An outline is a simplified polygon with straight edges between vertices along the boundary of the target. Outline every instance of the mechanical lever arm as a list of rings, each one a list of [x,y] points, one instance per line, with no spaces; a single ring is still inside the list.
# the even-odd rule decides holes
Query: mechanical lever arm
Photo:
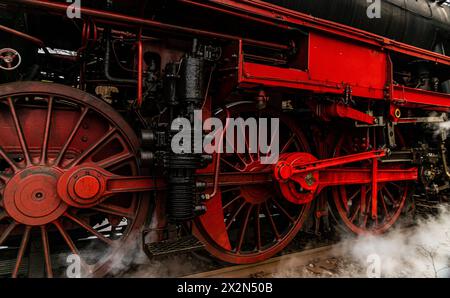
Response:
[[[167,185],[163,179],[149,176],[137,176],[133,177],[123,176],[119,176],[96,166],[83,165],[72,169],[63,174],[58,181],[57,188],[59,196],[68,204],[80,208],[89,208],[100,203],[109,197],[115,194],[131,192],[143,192],[166,189]]]
[[[306,153],[290,153],[288,158],[279,162],[275,167],[275,176],[277,180],[289,180],[292,176],[302,174],[308,173],[324,169],[343,165],[355,162],[384,157],[386,154],[386,150],[376,150],[367,152],[332,158],[331,159],[317,160],[311,156],[305,162],[305,157]],[[299,154],[297,159],[295,154]]]

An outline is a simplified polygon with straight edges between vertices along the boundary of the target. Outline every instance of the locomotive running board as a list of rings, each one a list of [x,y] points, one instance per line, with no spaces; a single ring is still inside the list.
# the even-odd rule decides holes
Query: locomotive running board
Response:
[[[204,249],[204,244],[199,241],[196,237],[191,235],[183,237],[177,239],[158,242],[148,243],[144,244],[144,250],[148,257],[151,258],[164,256],[171,255],[177,253],[183,253],[201,250]]]

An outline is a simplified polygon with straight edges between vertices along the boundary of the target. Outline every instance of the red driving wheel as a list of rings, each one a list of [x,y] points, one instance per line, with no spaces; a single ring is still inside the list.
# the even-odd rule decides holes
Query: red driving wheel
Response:
[[[115,255],[131,249],[139,240],[138,234],[145,220],[148,208],[148,200],[142,200],[141,195],[133,193],[112,196],[97,204],[81,209],[70,206],[59,197],[56,185],[59,178],[67,171],[74,167],[86,164],[93,165],[118,175],[131,176],[139,174],[136,156],[138,140],[133,131],[118,113],[101,100],[79,90],[61,85],[36,82],[19,82],[0,85],[0,262],[13,259],[11,268],[2,270],[10,272],[13,277],[27,275],[66,276],[68,254],[79,255],[81,273],[85,276],[104,276],[115,264]],[[83,188],[84,179],[75,189],[81,196],[90,190]]]
[[[397,181],[392,182],[378,183],[377,210],[377,216],[373,219],[371,215],[372,197],[372,184],[339,186],[332,189],[332,205],[336,219],[341,227],[356,234],[368,234],[366,233],[379,234],[385,232],[397,222],[402,212],[409,193],[409,182]],[[335,157],[347,155],[367,151],[370,147],[375,148],[380,144],[383,137],[381,129],[376,128],[374,129],[361,129],[352,133],[343,134],[337,142],[334,154]],[[404,140],[396,128],[395,133],[398,147],[401,148],[405,146]],[[368,161],[347,165],[349,167],[366,167],[371,168],[372,162]],[[397,163],[390,163],[386,165],[380,164],[378,168],[402,168],[402,165]]]
[[[219,187],[217,195],[207,202],[207,212],[196,221],[197,235],[206,245],[206,249],[217,258],[226,262],[237,264],[255,263],[270,258],[288,245],[302,227],[310,208],[310,204],[294,204],[286,200],[280,193],[277,183],[274,181],[258,185],[226,186]],[[261,118],[279,118],[280,153],[297,152],[310,152],[308,142],[295,121],[285,115],[270,109],[258,111],[254,103],[241,103],[227,107],[231,118],[241,117],[246,120],[250,117]],[[255,171],[271,170],[274,165],[262,165],[260,154],[249,154],[249,133],[246,132],[246,153],[225,153],[221,155],[221,161],[220,174],[237,174]]]

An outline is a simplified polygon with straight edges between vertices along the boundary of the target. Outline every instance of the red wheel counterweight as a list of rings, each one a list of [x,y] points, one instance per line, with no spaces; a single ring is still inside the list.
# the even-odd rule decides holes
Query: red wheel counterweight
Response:
[[[65,173],[76,167],[88,165],[122,176],[135,176],[139,174],[136,156],[138,141],[133,131],[117,112],[101,100],[76,89],[60,85],[35,82],[18,82],[0,86],[0,182],[0,259],[13,259],[14,266],[9,269],[13,277],[28,275],[66,276],[67,256],[75,254],[80,256],[83,276],[103,276],[114,266],[114,255],[124,250],[131,250],[136,240],[136,234],[142,226],[147,214],[148,202],[136,193],[117,194],[79,208],[71,202],[64,201],[58,193],[58,182]],[[94,176],[86,176],[78,179],[74,185],[65,185],[67,189],[72,188],[79,198],[88,199],[100,192]],[[32,262],[43,262],[36,268],[46,268],[41,272],[32,272]]]

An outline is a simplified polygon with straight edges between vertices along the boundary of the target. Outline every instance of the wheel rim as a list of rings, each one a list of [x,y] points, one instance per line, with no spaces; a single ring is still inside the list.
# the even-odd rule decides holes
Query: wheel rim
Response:
[[[332,192],[334,206],[337,212],[339,225],[354,233],[359,234],[380,234],[385,232],[397,222],[401,214],[409,192],[409,182],[396,182],[378,183],[377,208],[377,216],[375,220],[370,216],[370,210],[372,202],[372,188],[371,184],[359,185],[350,185],[333,187]],[[351,134],[343,135],[337,142],[334,157],[352,154],[365,151],[371,146],[375,148],[380,136],[378,132],[375,140],[367,134],[361,135]],[[396,131],[396,139],[400,147],[404,146],[404,140],[398,131]],[[364,163],[353,164],[348,166],[371,167],[371,162],[362,162]],[[385,168],[398,168],[399,166],[393,165]]]
[[[308,214],[311,204],[295,205],[282,198],[275,183],[269,183],[265,185],[234,187],[220,187],[217,195],[208,204],[208,210],[206,214],[196,221],[199,237],[206,245],[207,250],[216,257],[224,261],[237,264],[253,263],[267,259],[279,252],[289,243],[301,228]],[[260,112],[259,117],[280,117],[280,153],[304,151],[309,152],[308,144],[303,134],[291,119],[272,110],[267,109]],[[223,154],[221,158],[221,173],[242,173],[254,171],[262,171],[272,166],[261,165],[259,154],[235,154]],[[255,104],[241,104],[229,108],[231,116],[246,118],[246,116],[255,116]]]
[[[139,175],[135,154],[138,142],[132,130],[112,108],[100,100],[81,91],[61,85],[32,82],[19,82],[0,86],[0,106],[1,122],[0,159],[1,163],[0,180],[0,248],[0,255],[16,255],[12,272],[13,278],[22,275],[25,259],[35,245],[40,246],[40,259],[48,277],[64,274],[64,268],[70,265],[63,258],[69,254],[80,255],[82,273],[87,276],[101,276],[106,274],[113,264],[113,256],[129,244],[141,227],[145,218],[148,203],[136,194],[109,197],[105,202],[88,209],[79,209],[68,206],[57,194],[56,183],[64,171],[74,166],[87,163],[96,165],[120,175]],[[28,268],[33,258],[28,257]]]

